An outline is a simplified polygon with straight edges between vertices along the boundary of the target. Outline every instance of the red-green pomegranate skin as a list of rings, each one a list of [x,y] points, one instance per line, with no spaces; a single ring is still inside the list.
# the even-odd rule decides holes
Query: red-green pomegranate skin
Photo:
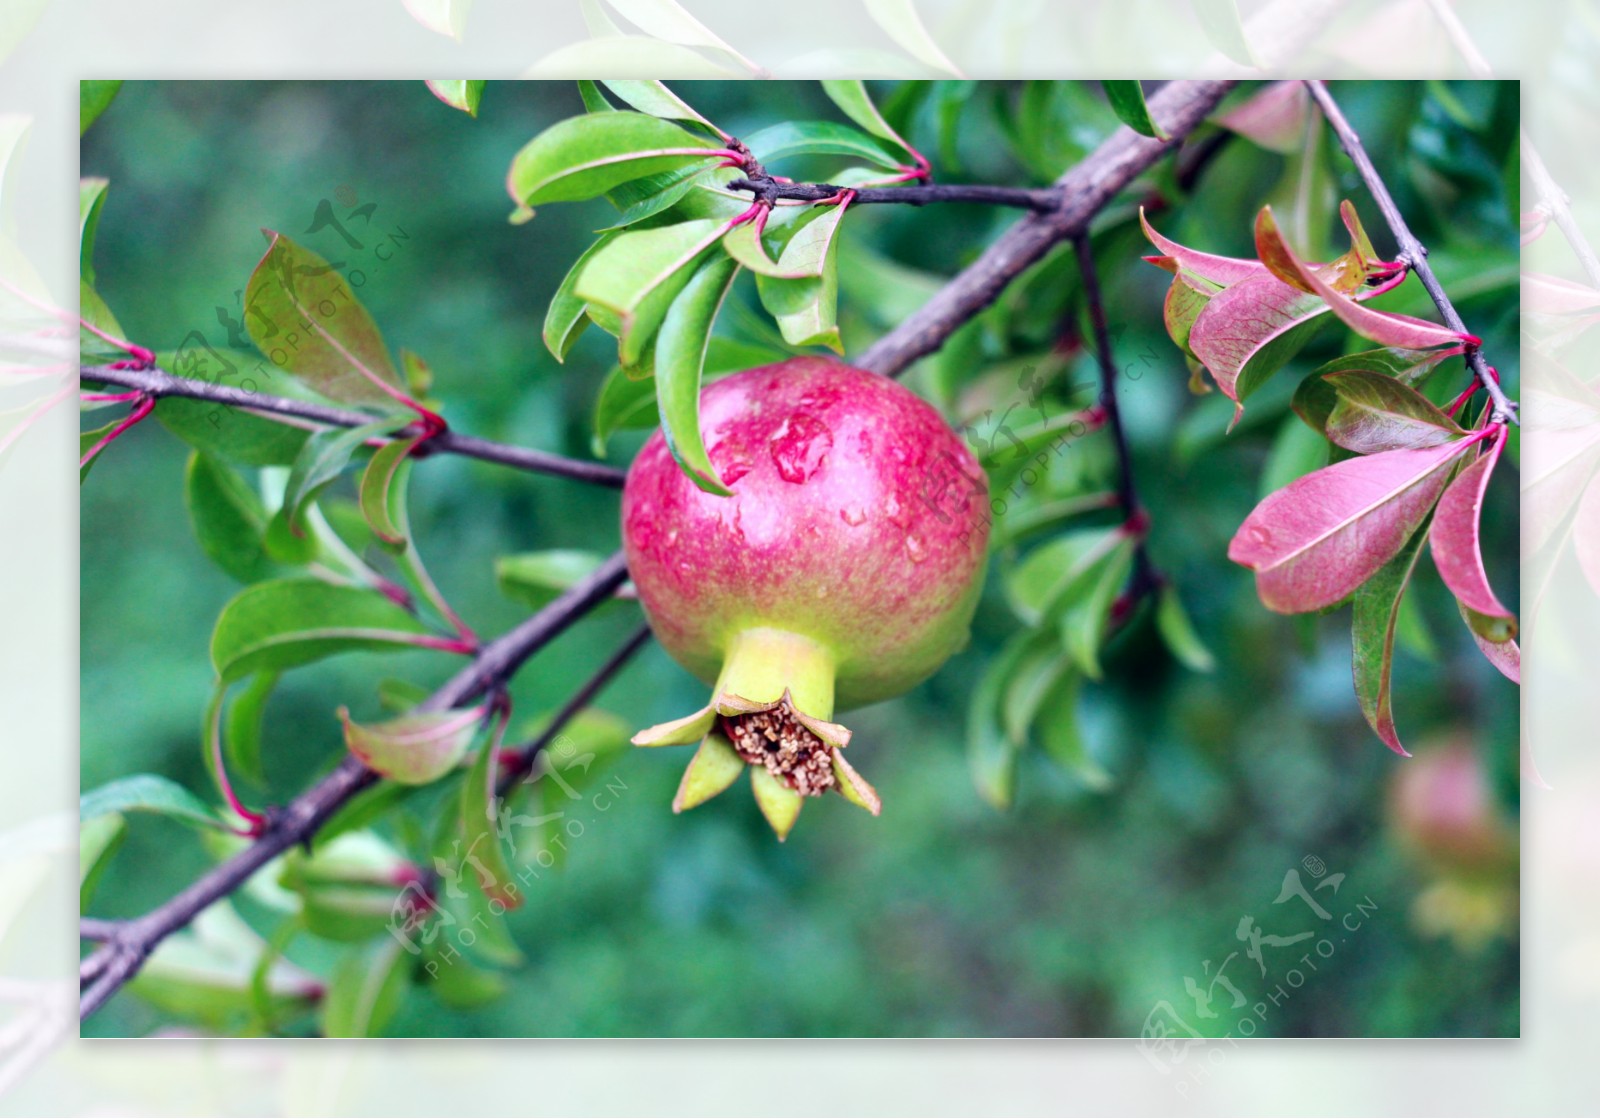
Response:
[[[672,656],[707,682],[717,681],[736,636],[752,630],[776,630],[815,642],[833,663],[834,696],[811,707],[849,708],[900,694],[928,676],[964,644],[983,578],[989,521],[986,480],[971,452],[932,406],[891,379],[826,359],[799,358],[729,376],[703,390],[700,422],[711,461],[733,497],[704,493],[675,463],[660,431],[649,440],[629,470],[623,496],[623,535],[629,569],[656,636]],[[808,712],[829,719],[832,709]]]

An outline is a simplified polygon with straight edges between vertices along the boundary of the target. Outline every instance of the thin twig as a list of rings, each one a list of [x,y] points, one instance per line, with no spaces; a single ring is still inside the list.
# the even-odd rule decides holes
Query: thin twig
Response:
[[[1079,233],[1125,187],[1199,125],[1235,83],[1228,80],[1171,82],[1148,100],[1149,113],[1170,139],[1160,141],[1142,136],[1123,126],[1086,158],[1063,175],[1051,189],[1059,201],[1054,209],[1025,216],[920,308],[856,358],[854,365],[888,375],[897,375],[917,359],[937,349],[959,327],[995,300],[1003,289],[1053,247]]]
[[[900,187],[844,187],[823,183],[785,183],[764,174],[731,180],[725,189],[751,192],[756,198],[770,201],[787,200],[816,202],[836,200],[846,189],[852,191],[852,205],[881,204],[901,204],[920,206],[929,203],[960,202],[1008,206],[1043,211],[1055,208],[1059,203],[1059,196],[1054,189],[1015,188],[980,184],[967,185],[935,184]]]
[[[314,403],[271,396],[223,384],[178,377],[160,368],[125,368],[118,365],[81,365],[79,380],[134,388],[156,398],[171,396],[202,400],[258,413],[302,419],[337,427],[353,427],[369,423],[376,417],[371,414]],[[446,430],[429,439],[418,451],[450,453],[517,468],[620,489],[625,475],[623,471],[600,463],[586,462],[542,451],[501,444]],[[421,432],[409,428],[394,434],[393,439],[405,439]]]
[[[1147,517],[1138,498],[1132,455],[1117,397],[1117,371],[1105,309],[1092,252],[1090,235],[1085,229],[1074,236],[1073,244],[1087,303],[1101,379],[1100,406],[1105,415],[1118,461],[1117,498],[1128,530],[1135,535],[1134,567],[1127,592],[1129,599],[1136,599],[1159,583],[1146,547]]]
[[[497,795],[503,797],[532,770],[538,756],[560,733],[568,722],[590,703],[594,698],[651,638],[652,632],[646,624],[640,627],[568,700],[539,735],[527,744],[502,751],[502,757],[515,760],[500,773],[497,784]]]
[[[271,814],[267,828],[247,847],[217,866],[162,905],[143,916],[119,923],[104,944],[80,966],[80,979],[89,981],[80,998],[80,1020],[91,1015],[135,974],[157,945],[219,899],[232,893],[273,858],[297,844],[308,843],[332,814],[379,777],[352,756],[346,756],[328,775],[286,807]],[[420,705],[418,711],[448,711],[506,682],[525,661],[606,598],[626,579],[626,562],[620,552],[529,619],[482,649],[475,660]]]
[[[1399,245],[1401,258],[1417,275],[1448,327],[1460,334],[1468,335],[1465,325],[1428,262],[1426,249],[1410,230],[1379,173],[1364,148],[1358,135],[1345,117],[1322,81],[1310,80],[1305,83],[1357,169]],[[1490,422],[1517,422],[1517,407],[1502,390],[1479,345],[1469,345],[1465,353],[1467,364],[1491,399]]]
[[[1492,67],[1480,51],[1462,23],[1449,0],[1426,0],[1454,47],[1462,57],[1473,76],[1480,79],[1492,77]]]

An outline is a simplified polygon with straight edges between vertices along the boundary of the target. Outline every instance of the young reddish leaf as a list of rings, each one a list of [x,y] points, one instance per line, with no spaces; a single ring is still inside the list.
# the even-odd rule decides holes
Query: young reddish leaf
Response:
[[[1352,251],[1365,270],[1369,270],[1371,265],[1381,263],[1353,205],[1347,198],[1340,202],[1339,211],[1341,219],[1351,237]]]
[[[347,707],[337,709],[347,746],[356,758],[379,774],[402,784],[419,785],[433,782],[453,770],[464,757],[486,708],[482,705],[468,709],[410,714],[378,724],[362,725],[351,721]]]
[[[1308,613],[1338,603],[1383,567],[1420,526],[1446,485],[1453,463],[1473,443],[1461,441],[1430,448],[1390,451],[1340,462],[1301,478],[1263,500],[1246,519],[1229,545],[1229,558],[1256,571],[1259,596],[1268,608],[1281,613]]]
[[[1384,346],[1419,349],[1477,341],[1440,325],[1410,316],[1373,310],[1363,306],[1328,282],[1318,271],[1300,260],[1282,238],[1269,207],[1264,207],[1257,218],[1256,235],[1258,251],[1275,266],[1295,275],[1306,288],[1326,301],[1335,314],[1358,334]],[[1368,294],[1376,294],[1378,289],[1369,289]]]
[[[1498,600],[1488,583],[1480,548],[1480,520],[1486,488],[1505,442],[1503,426],[1495,425],[1487,439],[1489,446],[1457,476],[1440,499],[1431,535],[1432,553],[1442,579],[1463,605],[1478,615],[1501,622],[1509,628],[1508,637],[1515,634],[1515,618]],[[1493,640],[1498,633],[1485,634]]]
[[[1215,284],[1226,286],[1257,276],[1267,275],[1267,269],[1259,261],[1221,256],[1187,248],[1163,236],[1150,225],[1141,206],[1140,213],[1141,226],[1146,236],[1162,253],[1162,257],[1145,259],[1175,274],[1179,267],[1186,269]]]
[[[1353,670],[1355,688],[1364,718],[1390,749],[1403,756],[1410,756],[1398,739],[1391,708],[1391,682],[1396,630],[1402,600],[1418,560],[1426,530],[1419,529],[1392,559],[1355,591],[1352,610]]]
[[[1466,434],[1454,420],[1417,391],[1387,376],[1366,370],[1351,370],[1323,375],[1321,379],[1333,389],[1337,397],[1322,429],[1332,443],[1361,455],[1390,450],[1436,446],[1462,437]]]
[[[1327,310],[1326,303],[1314,296],[1294,289],[1264,271],[1258,275],[1237,282],[1211,297],[1194,321],[1188,337],[1189,347],[1208,369],[1225,395],[1239,404],[1301,348],[1316,325],[1316,318]]]
[[[1287,155],[1300,150],[1306,124],[1309,119],[1309,93],[1302,81],[1282,81],[1273,83],[1241,104],[1216,118],[1216,123],[1250,140],[1262,148]]]
[[[1481,632],[1482,627],[1465,605],[1458,602],[1458,606],[1473,640],[1488,661],[1512,682],[1520,685],[1520,649],[1516,640],[1509,637],[1502,641],[1493,641]]]

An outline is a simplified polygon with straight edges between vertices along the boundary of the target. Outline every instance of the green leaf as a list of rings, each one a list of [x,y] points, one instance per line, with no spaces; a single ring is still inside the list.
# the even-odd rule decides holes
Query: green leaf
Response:
[[[1005,581],[1007,597],[1018,617],[1029,626],[1051,625],[1071,605],[1091,589],[1100,564],[1127,537],[1119,528],[1080,530],[1065,534],[1034,549],[1011,571]]]
[[[465,22],[473,0],[406,0],[405,6],[410,15],[424,27],[438,34],[454,39],[459,43],[462,38]]]
[[[615,237],[614,232],[603,235],[586,249],[568,271],[549,305],[543,328],[543,339],[548,350],[559,361],[563,361],[588,322],[586,302],[575,294],[576,282],[589,261]]]
[[[262,1001],[270,1018],[301,1010],[322,992],[320,981],[281,957],[272,963],[261,985],[267,997],[258,1000],[252,993],[252,977],[262,956],[270,951],[266,942],[250,928],[227,901],[221,901],[204,910],[186,930],[165,938],[129,985],[130,990],[159,1009],[184,1021],[196,1021],[222,1035],[236,1035],[244,1020],[259,1013]]]
[[[498,759],[504,727],[499,723],[490,738],[479,750],[470,772],[463,783],[460,798],[460,851],[473,853],[475,859],[469,861],[484,895],[503,904],[507,908],[516,908],[522,901],[507,863],[497,818],[495,788],[499,773]],[[466,865],[460,870],[466,874]]]
[[[301,512],[309,502],[313,501],[321,489],[336,479],[349,464],[353,455],[368,439],[386,436],[411,422],[408,416],[394,416],[352,428],[331,428],[315,432],[307,440],[291,469],[283,498],[283,507],[290,528],[298,531]]]
[[[211,659],[222,682],[229,682],[263,669],[286,669],[348,651],[389,651],[426,644],[427,631],[415,617],[377,592],[363,588],[328,584],[315,579],[296,578],[257,583],[234,597],[221,611],[211,640]]]
[[[166,396],[157,401],[153,415],[174,435],[196,449],[222,460],[253,466],[292,464],[308,436],[306,430],[205,400]],[[258,356],[213,349],[200,334],[194,332],[179,351],[157,354],[158,364],[175,375],[252,392],[266,392],[284,396],[308,396],[291,378],[281,376],[275,384],[271,379],[275,371]]]
[[[715,259],[703,266],[675,301],[662,324],[656,348],[656,387],[662,430],[673,458],[700,488],[710,493],[728,497],[732,492],[722,482],[710,460],[701,437],[698,409],[702,375],[712,327],[739,267],[731,260]]]
[[[999,551],[1016,543],[1035,533],[1057,528],[1065,522],[1082,514],[1114,507],[1117,503],[1116,493],[1109,491],[1082,494],[1008,511],[996,523],[990,538],[990,551]]]
[[[126,823],[121,813],[111,812],[83,821],[80,825],[79,857],[80,861],[80,911],[87,912],[96,888],[126,836]]]
[[[1389,348],[1382,348],[1343,356],[1321,365],[1303,379],[1293,398],[1292,407],[1305,423],[1319,433],[1325,433],[1328,420],[1339,398],[1333,384],[1325,379],[1329,375],[1355,371],[1365,371],[1391,378],[1411,388],[1420,388],[1441,362],[1454,355],[1444,351],[1430,351]]]
[[[275,563],[290,567],[302,567],[316,561],[322,553],[322,544],[317,532],[308,532],[292,527],[288,518],[288,509],[280,507],[269,519],[262,540],[266,555]],[[313,506],[311,511],[313,516],[317,508]]]
[[[1102,676],[1099,654],[1114,604],[1127,583],[1136,548],[1135,540],[1117,530],[1112,531],[1117,540],[1108,554],[1096,562],[1092,577],[1088,576],[1079,584],[1081,591],[1068,600],[1061,622],[1063,640],[1073,659],[1089,678],[1099,680]]]
[[[1070,657],[1062,652],[1049,630],[1033,630],[1027,650],[1013,667],[1011,678],[1006,682],[1001,703],[1002,725],[1008,738],[1015,747],[1022,748],[1029,741],[1029,730],[1037,716],[1042,702],[1063,676],[1074,673],[1076,669]]]
[[[1245,36],[1236,0],[1191,0],[1194,11],[1207,38],[1216,49],[1232,61],[1244,66],[1254,68],[1258,67]]]
[[[1039,634],[1024,632],[1013,636],[984,672],[973,694],[968,710],[967,733],[967,750],[969,769],[979,795],[994,807],[1003,810],[1011,805],[1015,792],[1017,745],[1007,735],[1001,721],[1001,707],[1006,690],[1018,667],[1041,639]]]
[[[92,286],[96,281],[92,258],[98,223],[103,206],[109,181],[103,178],[82,178],[80,182],[80,274],[82,281]]]
[[[844,207],[835,206],[792,233],[777,260],[778,269],[784,273],[799,273],[817,270],[816,275],[798,279],[782,279],[756,274],[758,293],[763,305],[776,320],[784,341],[793,346],[823,345],[839,353],[843,352],[837,322],[839,230]]]
[[[592,114],[561,121],[542,132],[519,151],[513,161],[507,185],[513,198],[528,207],[548,202],[583,200],[601,195],[622,183],[711,159],[716,143],[663,119],[645,114],[618,111]]]
[[[1109,102],[1118,119],[1141,135],[1163,140],[1168,138],[1150,117],[1140,83],[1136,80],[1107,80],[1102,83]]]
[[[110,433],[121,421],[120,417],[111,421],[100,427],[80,431],[80,442],[79,453],[80,461],[97,444]],[[103,456],[98,455],[80,466],[80,485],[84,482],[95,464]]]
[[[228,707],[223,727],[223,746],[230,768],[260,785],[264,780],[261,757],[261,738],[265,709],[278,681],[277,672],[265,671],[253,676],[243,691]]]
[[[913,160],[914,150],[888,123],[877,109],[861,80],[823,80],[821,84],[825,93],[844,114],[869,133],[891,143],[903,153],[907,161]]]
[[[485,81],[481,80],[426,80],[426,86],[440,101],[473,117],[477,116]]]
[[[657,417],[654,382],[652,378],[632,378],[621,365],[613,367],[603,383],[595,407],[593,421],[594,434],[592,443],[594,454],[598,457],[604,456],[607,442],[612,435],[619,430],[631,428],[649,428],[655,426]]]
[[[320,838],[312,852],[300,846],[284,853],[276,885],[291,896],[300,912],[306,930],[320,937],[341,942],[367,941],[385,931],[393,920],[398,890],[415,878],[416,868],[391,845],[372,831],[351,831],[330,840]]]
[[[694,275],[696,262],[721,238],[727,224],[713,219],[700,219],[657,228],[619,233],[598,252],[579,275],[574,294],[583,301],[607,308],[618,316],[619,360],[625,365],[638,365],[672,304]]]
[[[410,985],[411,958],[398,941],[389,938],[370,948],[348,952],[335,967],[323,1001],[321,1019],[324,1036],[331,1038],[377,1038],[400,1007]]]
[[[1112,779],[1100,763],[1091,756],[1082,737],[1078,714],[1078,702],[1082,681],[1080,673],[1072,672],[1062,675],[1040,701],[1034,723],[1033,733],[1046,753],[1058,764],[1092,791],[1103,791],[1111,785]]]
[[[655,117],[692,123],[702,126],[714,135],[717,131],[715,126],[659,80],[604,80],[603,84],[620,99],[639,111]]]
[[[351,721],[347,708],[340,707],[338,712],[348,750],[367,766],[385,777],[404,784],[430,784],[455,769],[466,753],[476,733],[484,712],[482,706],[474,708],[410,714],[381,723],[363,725]]]
[[[107,305],[87,282],[80,280],[80,315],[85,323],[115,338],[125,338],[126,334]],[[120,348],[112,345],[85,327],[79,327],[80,351],[86,355],[108,355],[119,359],[126,356]]]
[[[244,294],[244,326],[260,351],[274,364],[334,401],[395,407],[404,390],[377,325],[332,264],[284,235],[263,229],[270,245],[249,279]]]
[[[890,170],[899,170],[902,164],[901,157],[871,136],[851,127],[828,121],[791,121],[768,126],[744,138],[754,158],[766,165],[788,157],[807,155],[837,155],[869,162]]]
[[[80,821],[85,822],[101,816],[134,812],[148,812],[169,817],[194,826],[227,830],[227,826],[212,808],[186,789],[167,778],[152,774],[139,774],[117,780],[83,794],[80,799]]]
[[[423,440],[422,435],[412,439],[391,441],[374,452],[362,476],[359,491],[359,506],[367,522],[380,540],[393,547],[404,547],[407,543],[404,510],[397,511],[396,504],[403,504],[405,492],[403,475],[409,471],[410,454]]]
[[[1041,468],[1069,442],[1098,429],[1098,425],[1091,425],[1080,412],[1068,412],[1025,425],[1020,431],[1009,433],[1015,437],[1004,437],[1010,429],[998,427],[987,440],[988,444],[978,455],[979,463],[988,475],[992,494],[1009,489],[1013,480],[1030,467]],[[1046,455],[1054,447],[1053,454]]]
[[[554,549],[500,557],[495,561],[496,584],[504,595],[535,610],[540,609],[593,572],[605,558],[601,553],[578,550]]]
[[[80,88],[80,137],[110,105],[117,95],[123,83],[119,80],[81,80],[79,84]]]
[[[1182,600],[1175,585],[1166,584],[1159,591],[1155,622],[1159,634],[1169,650],[1180,663],[1197,672],[1212,672],[1215,667],[1215,659],[1196,631],[1183,605]]]
[[[1391,683],[1395,636],[1401,601],[1421,553],[1421,546],[1428,533],[1426,525],[1418,530],[1398,553],[1354,592],[1352,617],[1353,670],[1357,695],[1364,716],[1375,732],[1396,753],[1407,755],[1397,735],[1391,708]]]
[[[194,531],[202,551],[225,572],[242,582],[249,583],[269,577],[276,567],[265,551],[263,539],[268,520],[261,497],[231,467],[207,454],[195,450],[190,455],[185,472],[184,497]]]
[[[607,196],[620,211],[617,220],[597,232],[606,233],[634,226],[663,213],[684,200],[695,187],[715,186],[719,167],[691,166],[628,182],[608,192]],[[687,218],[695,215],[683,214]]]

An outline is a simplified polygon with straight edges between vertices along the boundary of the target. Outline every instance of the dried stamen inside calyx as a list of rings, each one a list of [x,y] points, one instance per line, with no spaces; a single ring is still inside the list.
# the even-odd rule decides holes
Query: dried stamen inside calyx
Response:
[[[786,699],[769,710],[723,717],[725,732],[740,757],[748,763],[762,766],[803,796],[819,796],[836,785],[832,748],[796,718],[792,704]]]

